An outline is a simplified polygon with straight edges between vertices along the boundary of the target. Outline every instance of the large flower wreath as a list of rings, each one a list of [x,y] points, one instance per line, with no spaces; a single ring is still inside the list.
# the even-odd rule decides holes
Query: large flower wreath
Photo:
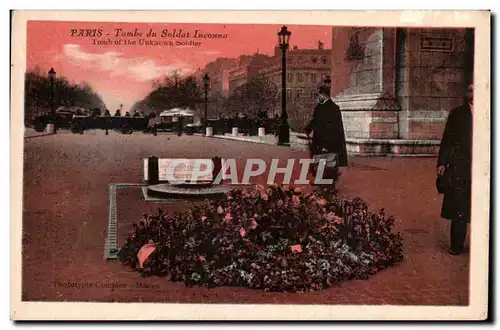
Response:
[[[184,281],[186,285],[225,286],[241,286],[272,291],[302,292],[322,289],[345,279],[365,279],[379,270],[403,259],[401,235],[391,231],[395,220],[385,215],[383,210],[377,213],[369,212],[366,203],[358,198],[351,199],[341,198],[328,189],[322,188],[306,194],[301,189],[275,185],[270,187],[257,186],[251,189],[235,190],[221,200],[208,200],[192,206],[187,212],[171,214],[159,210],[158,215],[146,216],[133,228],[119,254],[120,261],[139,271],[145,276],[149,275],[170,276],[172,281]]]

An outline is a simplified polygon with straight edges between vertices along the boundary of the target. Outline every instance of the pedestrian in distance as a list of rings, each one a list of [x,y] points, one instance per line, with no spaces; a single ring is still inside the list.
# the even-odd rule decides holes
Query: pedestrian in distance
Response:
[[[450,246],[449,253],[452,255],[458,255],[463,253],[465,249],[465,240],[467,232],[467,226],[470,222],[471,208],[471,173],[472,151],[472,120],[473,106],[473,85],[469,85],[466,92],[463,105],[453,109],[449,113],[441,141],[437,165],[437,176],[436,183],[438,192],[444,194],[441,212],[441,217],[451,221],[450,238]]]
[[[111,119],[105,118],[104,122],[105,126],[105,135],[109,135],[109,131],[110,123]]]
[[[179,116],[177,124],[178,125],[177,128],[177,135],[180,136],[182,135],[183,131],[183,124],[184,120],[183,116]]]
[[[279,126],[280,118],[278,114],[275,114],[272,124],[272,129],[274,133],[275,137],[279,136],[278,135],[278,130]]]

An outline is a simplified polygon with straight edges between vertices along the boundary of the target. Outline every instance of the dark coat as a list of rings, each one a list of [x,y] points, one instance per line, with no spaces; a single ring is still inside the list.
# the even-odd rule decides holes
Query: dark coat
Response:
[[[451,176],[452,188],[444,192],[441,217],[449,220],[456,219],[460,217],[470,222],[471,194],[471,172],[472,150],[472,113],[469,105],[465,104],[450,111],[441,142],[437,166],[444,165],[448,166],[447,170],[451,170]]]
[[[336,153],[338,156],[338,166],[344,167],[348,164],[347,157],[346,142],[342,118],[340,108],[331,99],[323,103],[316,106],[314,110],[312,119],[306,127],[306,133],[309,134],[313,131],[313,135],[311,147],[311,155],[320,154],[323,148],[332,153]]]

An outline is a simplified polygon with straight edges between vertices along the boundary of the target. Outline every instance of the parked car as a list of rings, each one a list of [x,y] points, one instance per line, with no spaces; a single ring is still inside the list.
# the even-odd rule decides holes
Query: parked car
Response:
[[[196,133],[203,133],[203,125],[200,123],[190,123],[192,124],[187,124],[184,128],[184,132],[188,135],[192,135]]]

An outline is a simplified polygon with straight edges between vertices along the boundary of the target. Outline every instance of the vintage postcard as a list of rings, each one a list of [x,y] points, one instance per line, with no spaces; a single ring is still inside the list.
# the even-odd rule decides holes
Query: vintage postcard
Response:
[[[11,318],[17,320],[49,319],[196,320],[481,320],[488,318],[488,272],[490,169],[490,15],[489,11],[296,12],[54,11],[14,11],[12,18],[12,121]]]

